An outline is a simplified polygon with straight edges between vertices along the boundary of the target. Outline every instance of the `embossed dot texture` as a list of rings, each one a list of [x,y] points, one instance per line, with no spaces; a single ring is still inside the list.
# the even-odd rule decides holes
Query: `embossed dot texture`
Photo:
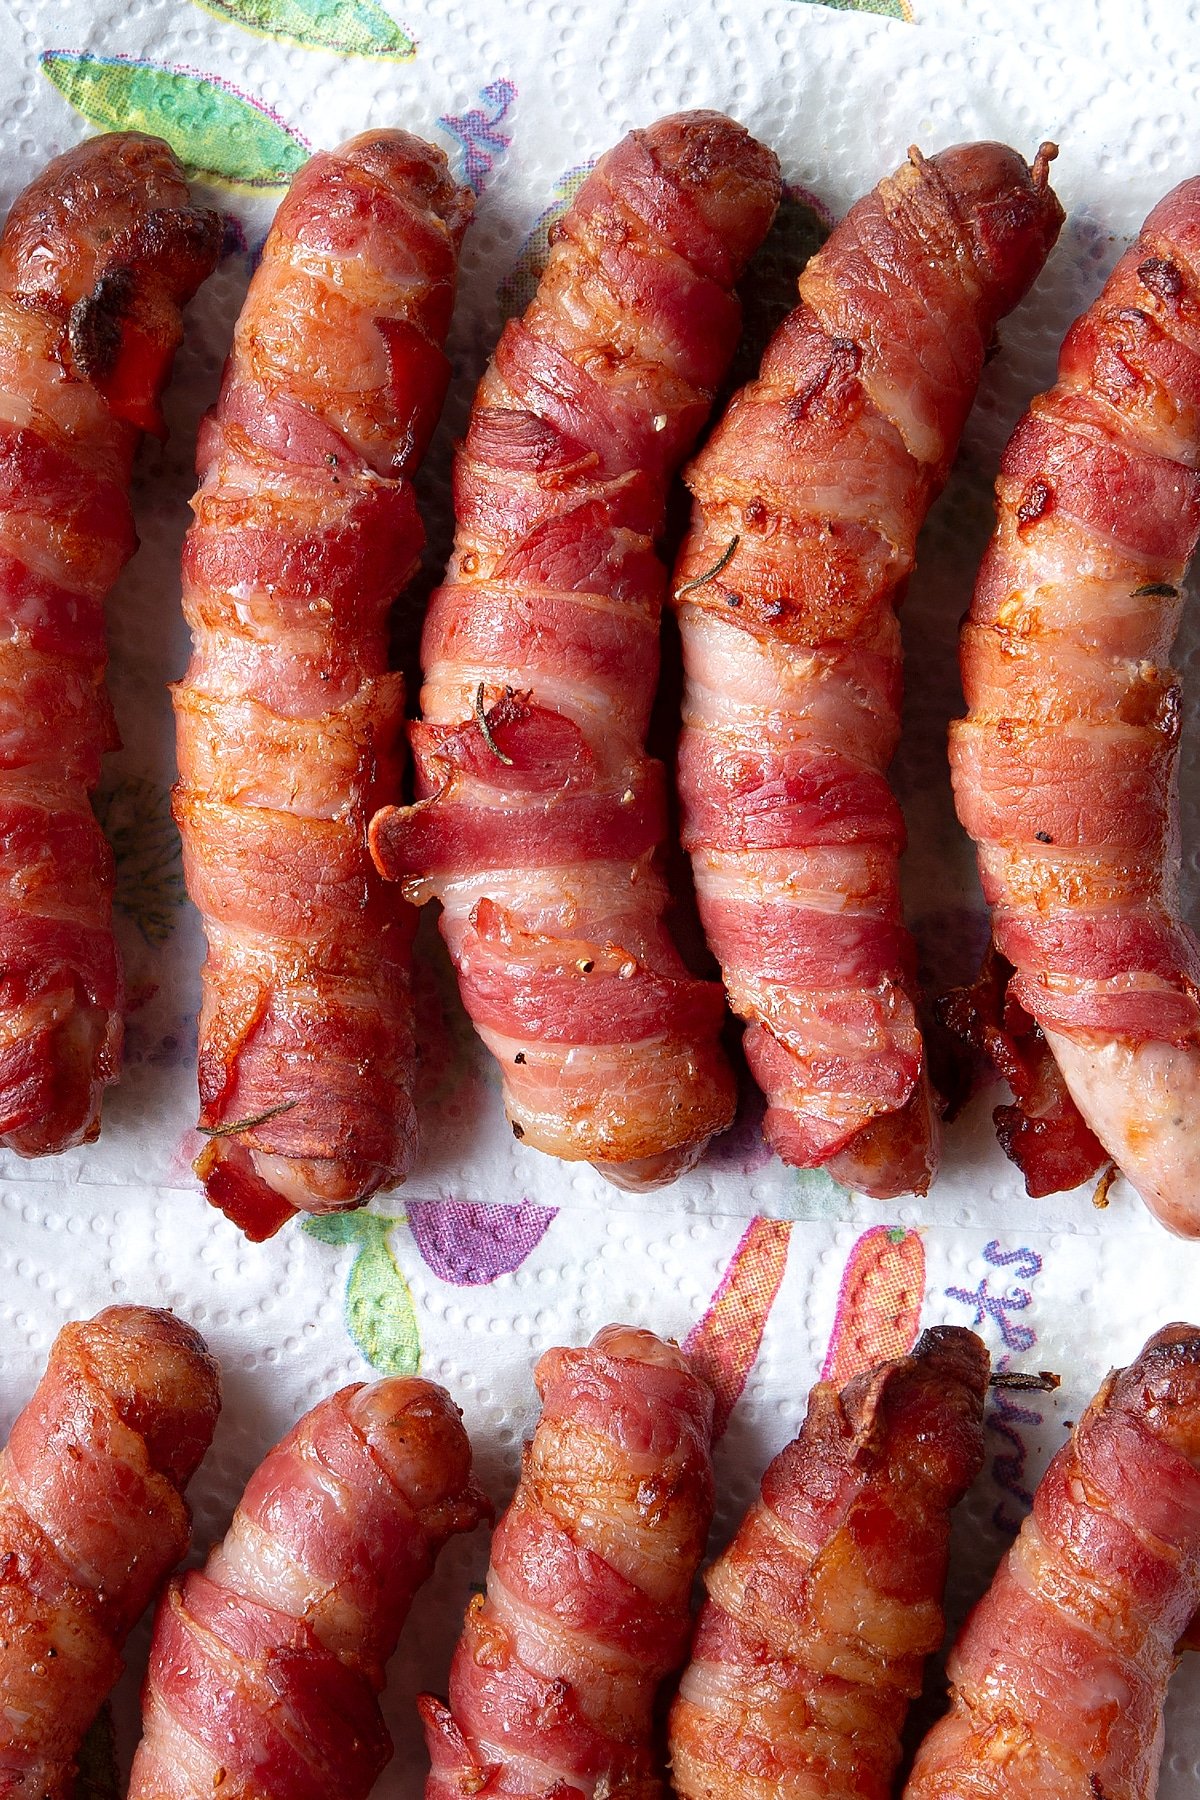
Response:
[[[990,1416],[986,1468],[957,1521],[950,1613],[959,1620],[1009,1542],[1037,1476],[1110,1363],[1128,1357],[1159,1323],[1194,1309],[1199,1252],[1166,1240],[1119,1182],[1102,1214],[1087,1191],[1033,1203],[994,1142],[991,1092],[978,1096],[948,1134],[944,1171],[930,1199],[882,1209],[768,1157],[749,1096],[737,1129],[687,1178],[634,1204],[594,1176],[524,1151],[505,1126],[495,1075],[465,1022],[431,918],[418,944],[423,1151],[412,1181],[337,1243],[291,1224],[268,1246],[251,1246],[203,1204],[192,1180],[195,1028],[202,936],[185,898],[169,805],[174,741],[167,687],[186,662],[178,576],[197,423],[212,399],[250,271],[281,189],[201,178],[198,192],[227,216],[227,256],[192,308],[168,408],[171,439],[142,453],[133,495],[142,547],[110,604],[113,694],[125,746],[109,760],[98,804],[118,855],[118,926],[132,997],[125,1078],[109,1097],[99,1144],[38,1165],[0,1156],[0,1431],[30,1394],[59,1325],[120,1297],[170,1304],[204,1330],[224,1366],[226,1402],[213,1451],[193,1485],[196,1558],[219,1536],[254,1463],[308,1405],[391,1360],[446,1383],[463,1407],[485,1487],[503,1505],[537,1414],[531,1367],[539,1352],[624,1316],[684,1339],[721,1290],[735,1294],[743,1385],[718,1448],[717,1547],[753,1497],[763,1465],[799,1427],[808,1390],[846,1321],[844,1278],[883,1221],[925,1284],[924,1322],[977,1323],[995,1357],[1063,1373],[1062,1389]],[[970,849],[955,824],[944,755],[945,724],[958,708],[956,629],[990,525],[990,487],[1003,443],[1030,395],[1051,380],[1057,346],[1158,195],[1196,169],[1191,120],[1200,55],[1195,9],[1166,0],[1100,0],[1086,9],[1033,0],[925,0],[842,9],[796,0],[619,0],[603,9],[568,0],[383,0],[383,10],[416,54],[363,56],[275,41],[181,0],[24,1],[0,13],[0,202],[85,129],[68,77],[48,79],[45,51],[150,64],[208,80],[260,150],[330,145],[366,125],[399,123],[439,141],[479,191],[450,346],[454,375],[443,422],[418,483],[430,544],[398,633],[413,666],[422,606],[450,546],[450,455],[501,324],[535,280],[539,239],[580,171],[627,128],[681,105],[723,107],[777,147],[786,176],[837,217],[916,143],[928,151],[974,135],[1062,145],[1053,177],[1069,214],[1061,240],[1033,294],[1003,326],[950,486],[930,518],[904,616],[911,689],[896,777],[911,831],[906,883],[912,919],[947,971],[967,973],[983,920]],[[441,1687],[469,1585],[482,1579],[488,1544],[483,1530],[450,1546],[418,1603],[391,1673],[386,1707],[398,1751],[377,1792],[389,1800],[415,1800],[425,1767],[412,1704],[418,1690]],[[1183,881],[1192,914],[1200,888],[1199,632],[1188,622],[1176,657],[1184,676]],[[1200,1758],[1200,1674],[1185,1663],[1172,1690],[1161,1800],[1194,1795]],[[140,1628],[116,1705],[121,1745],[130,1752],[149,1631]],[[776,1239],[752,1236],[754,1214],[785,1222]]]

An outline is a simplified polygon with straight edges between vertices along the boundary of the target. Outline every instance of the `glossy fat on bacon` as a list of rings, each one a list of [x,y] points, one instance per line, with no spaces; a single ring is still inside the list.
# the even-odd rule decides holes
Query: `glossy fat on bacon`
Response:
[[[216,412],[204,425],[197,458],[202,480],[184,553],[184,608],[195,639],[191,664],[175,695],[180,776],[176,799],[189,893],[203,914],[208,943],[199,1048],[200,1130],[217,1132],[196,1163],[209,1197],[255,1238],[271,1234],[295,1208],[322,1211],[357,1205],[406,1176],[415,1151],[410,907],[374,873],[365,841],[372,812],[400,792],[404,683],[387,665],[391,603],[415,568],[423,540],[410,480],[438,418],[449,370],[442,348],[454,299],[459,244],[471,212],[471,195],[452,180],[442,152],[400,131],[372,131],[306,164],[279,210],[240,317]]]
[[[87,140],[51,163],[14,203],[0,243],[0,844],[0,1142],[25,1156],[57,1152],[98,1135],[102,1092],[120,1073],[123,985],[112,925],[113,858],[89,805],[105,753],[119,742],[106,687],[105,599],[137,544],[129,501],[130,467],[142,431],[165,435],[159,404],[182,333],[181,309],[215,264],[221,236],[217,215],[193,207],[175,156],[159,139],[128,133]]]
[[[917,1009],[915,949],[902,920],[898,870],[905,825],[885,775],[900,731],[901,647],[895,608],[913,566],[918,529],[949,472],[996,325],[1030,287],[1056,237],[1063,215],[1047,181],[1048,146],[1031,169],[1008,147],[982,142],[911,160],[853,208],[799,278],[800,303],[769,343],[758,379],[739,393],[686,475],[696,506],[674,577],[687,680],[679,768],[685,844],[692,856],[701,916],[735,1011],[749,1022],[744,1048],[767,1099],[766,1138],[788,1164],[825,1167],[852,1187],[879,1198],[928,1189],[937,1163],[938,1131]]]
[[[734,1116],[734,1082],[717,1042],[724,1011],[719,987],[690,977],[662,921],[668,897],[655,854],[667,834],[665,773],[643,748],[657,677],[664,571],[655,553],[669,482],[699,432],[737,341],[741,311],[730,290],[768,227],[780,194],[777,159],[728,118],[691,112],[632,133],[600,160],[560,225],[537,295],[522,320],[509,322],[481,385],[455,471],[456,547],[446,584],[433,596],[423,639],[422,721],[412,728],[419,804],[383,813],[372,830],[377,864],[419,901],[436,895],[467,1010],[501,1067],[508,1117],[523,1142],[565,1158],[590,1160],[623,1186],[673,1179]]]
[[[157,1615],[143,1703],[144,1734],[131,1772],[130,1800],[285,1800],[365,1800],[392,1751],[378,1705],[386,1668],[412,1601],[449,1536],[473,1528],[487,1506],[471,1482],[470,1446],[457,1408],[441,1388],[420,1379],[392,1378],[345,1388],[311,1410],[267,1457],[249,1482],[227,1535],[203,1568],[172,1583]]]
[[[918,1754],[904,1800],[1154,1800],[1163,1743],[1163,1704],[1178,1645],[1200,1604],[1200,1332],[1190,1325],[1171,1325],[1153,1336],[1134,1363],[1110,1377],[1039,1484],[1031,1513],[983,1600],[969,1616],[948,1663],[953,1692],[951,1711],[928,1735]]]
[[[912,1354],[858,1374],[841,1393],[828,1381],[814,1387],[802,1433],[767,1467],[761,1493],[730,1546],[706,1573],[708,1596],[669,1722],[673,1787],[684,1800],[890,1800],[908,1705],[921,1691],[925,1660],[941,1643],[951,1512],[983,1465],[983,1408],[989,1372],[988,1354],[974,1333],[950,1326],[925,1332]]]
[[[960,650],[968,716],[951,729],[951,755],[959,817],[975,839],[997,947],[1015,967],[1014,996],[1043,1029],[1073,1098],[1091,1129],[1163,1223],[1183,1235],[1200,1236],[1200,955],[1179,911],[1177,791],[1179,684],[1168,660],[1181,611],[1181,579],[1200,532],[1200,180],[1190,180],[1164,198],[1062,348],[1057,386],[1035,401],[1008,445],[997,486],[998,527],[983,563]]]
[[[91,1722],[121,1673],[124,1638],[190,1544],[190,1516],[181,1494],[211,1442],[220,1403],[218,1370],[198,1333],[165,1311],[114,1305],[90,1321],[68,1324],[55,1341],[44,1377],[15,1424],[0,1460],[0,1791],[11,1800],[67,1800],[75,1794],[75,1757]]]
[[[610,1325],[585,1350],[553,1349],[540,1358],[535,1377],[543,1403],[542,1418],[526,1451],[517,1494],[495,1533],[485,1592],[472,1600],[451,1669],[449,1706],[427,1694],[419,1701],[433,1765],[425,1800],[459,1800],[500,1795],[536,1800],[656,1800],[664,1791],[652,1742],[652,1713],[660,1684],[685,1659],[691,1590],[711,1517],[713,1494],[710,1448],[714,1397],[680,1351],[644,1330]]]

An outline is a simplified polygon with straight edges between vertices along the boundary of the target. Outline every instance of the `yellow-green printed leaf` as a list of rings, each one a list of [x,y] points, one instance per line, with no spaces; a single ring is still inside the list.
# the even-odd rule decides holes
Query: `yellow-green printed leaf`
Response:
[[[284,187],[307,159],[310,150],[298,133],[264,105],[213,75],[121,57],[106,58],[63,51],[46,51],[41,58],[43,71],[81,116],[100,131],[139,129],[166,138],[189,174],[251,187]]]
[[[416,48],[414,41],[375,0],[195,0],[196,4],[213,15],[270,38],[304,48],[396,60],[411,60]]]
[[[390,1249],[389,1233],[404,1220],[362,1212],[311,1216],[302,1227],[306,1234],[328,1245],[357,1245],[357,1252],[349,1273],[345,1299],[345,1320],[350,1336],[365,1359],[383,1374],[409,1375],[418,1372],[421,1356],[420,1337],[411,1293]]]
[[[911,0],[804,0],[804,3],[822,5],[832,9],[858,13],[870,13],[912,22],[913,16]]]

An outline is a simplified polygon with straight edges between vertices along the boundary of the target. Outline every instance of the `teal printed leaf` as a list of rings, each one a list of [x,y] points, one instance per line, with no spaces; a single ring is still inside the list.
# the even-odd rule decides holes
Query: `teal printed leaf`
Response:
[[[49,50],[40,57],[44,74],[88,122],[101,131],[138,129],[166,138],[190,175],[251,187],[283,187],[304,164],[310,151],[300,135],[264,105],[214,75],[122,57],[106,57]]]
[[[168,941],[186,899],[180,839],[171,814],[169,787],[140,778],[133,778],[95,795],[95,812],[114,852],[116,863],[114,906],[133,921],[149,943],[158,947]]]
[[[846,1205],[851,1192],[833,1179],[825,1169],[796,1170],[788,1196],[788,1216],[793,1219],[807,1220],[844,1218]]]
[[[414,1375],[420,1367],[421,1351],[419,1330],[410,1289],[394,1258],[388,1242],[389,1233],[404,1220],[362,1212],[312,1216],[304,1222],[304,1231],[319,1241],[334,1245],[357,1244],[357,1253],[349,1273],[345,1299],[345,1320],[350,1336],[365,1359],[383,1374]]]
[[[194,0],[205,11],[266,37],[304,48],[396,60],[409,60],[415,55],[416,43],[374,0]]]
[[[331,1246],[342,1246],[359,1241],[362,1235],[362,1215],[352,1212],[311,1215],[305,1221],[303,1227],[304,1232],[318,1241]]]

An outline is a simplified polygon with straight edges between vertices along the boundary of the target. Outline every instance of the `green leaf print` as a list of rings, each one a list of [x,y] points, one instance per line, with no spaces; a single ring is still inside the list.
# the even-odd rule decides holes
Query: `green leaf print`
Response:
[[[164,945],[174,928],[186,898],[179,834],[172,819],[169,787],[135,776],[96,793],[94,804],[97,817],[112,847],[116,863],[114,905],[131,919],[151,945]]]
[[[832,1178],[825,1169],[796,1170],[788,1194],[788,1216],[793,1219],[807,1220],[844,1218],[846,1202],[850,1196],[850,1191]]]
[[[871,13],[912,22],[913,17],[911,0],[803,0],[803,3],[821,5],[837,10],[860,13]]]
[[[308,148],[299,135],[267,108],[213,75],[120,57],[107,58],[49,50],[41,57],[43,72],[83,117],[99,130],[141,130],[166,138],[190,175],[251,187],[284,187],[308,158]]]
[[[303,1227],[304,1233],[325,1244],[339,1247],[361,1241],[364,1221],[369,1224],[374,1216],[351,1212],[338,1213],[313,1215],[305,1220]],[[387,1226],[401,1222],[398,1220],[385,1220]]]
[[[389,1247],[389,1231],[404,1222],[401,1218],[354,1212],[309,1217],[303,1227],[305,1233],[321,1242],[336,1246],[355,1244],[359,1247],[348,1277],[345,1301],[345,1317],[348,1331],[363,1357],[382,1374],[410,1375],[419,1371],[421,1354],[420,1337],[411,1293]]]
[[[374,0],[194,0],[205,11],[267,37],[308,49],[327,50],[340,54],[407,60],[415,54],[415,43]]]

